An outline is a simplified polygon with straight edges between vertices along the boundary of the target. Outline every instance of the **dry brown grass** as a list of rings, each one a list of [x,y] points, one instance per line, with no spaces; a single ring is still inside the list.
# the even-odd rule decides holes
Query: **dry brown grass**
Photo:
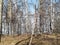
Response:
[[[57,43],[57,38],[55,34],[49,34],[51,35],[44,34],[40,34],[42,35],[38,35],[34,36],[36,35],[33,36],[32,45],[58,45],[56,44],[60,45],[60,41],[59,39]],[[26,34],[22,35],[13,37],[11,36],[6,36],[2,37],[2,43],[1,41],[0,45],[28,45],[29,43],[30,38],[30,34],[26,35],[28,34]],[[59,35],[60,37],[60,34],[58,34]]]

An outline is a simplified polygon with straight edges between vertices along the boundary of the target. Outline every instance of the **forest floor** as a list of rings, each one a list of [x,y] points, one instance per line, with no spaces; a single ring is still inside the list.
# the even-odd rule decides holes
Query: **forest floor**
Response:
[[[38,35],[33,35],[33,40],[32,40],[32,43],[31,43],[32,45],[60,45],[60,34],[58,34],[57,36],[55,34],[38,34]],[[30,41],[31,35],[29,34],[20,35],[20,36],[14,36],[13,38],[12,36],[2,36],[1,42],[0,45],[29,45],[29,41]],[[57,37],[58,36],[58,37]]]

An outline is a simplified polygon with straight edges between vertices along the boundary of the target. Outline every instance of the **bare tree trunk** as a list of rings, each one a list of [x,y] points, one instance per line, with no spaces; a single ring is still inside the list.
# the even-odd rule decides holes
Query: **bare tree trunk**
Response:
[[[27,34],[29,30],[28,25],[29,22],[28,17],[28,7],[27,0],[25,0],[26,10],[26,28]]]
[[[51,25],[51,32],[52,34],[53,26],[52,20],[53,10],[53,6],[52,1],[54,0],[51,0],[51,14],[50,19],[51,17],[51,23],[50,21]]]
[[[29,44],[30,45],[32,44],[33,35],[34,33],[37,29],[37,21],[36,10],[36,5],[34,5],[35,9],[35,13],[34,18],[35,16],[34,23],[34,29],[32,31],[31,38]]]
[[[11,0],[8,0],[8,5],[7,14],[8,14],[6,18],[7,18],[7,22],[8,30],[8,35],[12,35],[10,34],[11,28],[11,22],[12,10],[12,4]]]
[[[3,7],[2,9],[3,5],[3,0],[0,0],[0,43],[1,41],[2,30],[2,13]]]

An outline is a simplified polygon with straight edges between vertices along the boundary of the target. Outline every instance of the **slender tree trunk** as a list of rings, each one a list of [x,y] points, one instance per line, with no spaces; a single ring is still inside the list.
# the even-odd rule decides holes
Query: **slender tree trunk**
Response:
[[[10,31],[11,25],[10,26],[9,23],[11,24],[11,20],[12,12],[12,4],[11,0],[8,0],[8,4],[7,15],[8,13],[7,17],[7,21],[8,25],[7,23],[8,28],[8,32],[10,36],[10,33],[11,29]]]
[[[2,9],[3,5],[3,0],[0,0],[0,43],[1,41],[2,30],[2,13],[3,7]]]

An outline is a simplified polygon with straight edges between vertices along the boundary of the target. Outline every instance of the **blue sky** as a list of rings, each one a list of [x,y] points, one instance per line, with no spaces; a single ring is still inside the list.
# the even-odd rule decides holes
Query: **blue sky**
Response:
[[[37,8],[38,6],[38,0],[28,0],[28,3],[32,3],[33,4],[29,4],[29,12],[30,10],[33,14],[35,10],[34,7],[35,3]]]
[[[37,4],[36,5],[38,8],[39,0],[28,0],[28,4],[29,3]],[[30,5],[30,11],[34,13],[34,10],[33,5]],[[54,4],[55,3],[58,3],[60,1],[58,0],[52,0]]]
[[[29,12],[30,10],[33,14],[35,10],[35,8],[34,10],[33,4],[36,4],[36,8],[37,6],[38,8],[39,0],[28,0],[28,3],[34,3],[31,5],[29,5]],[[52,0],[54,4],[55,3],[57,2],[58,4],[59,0]]]
[[[58,4],[59,0],[53,0],[53,3],[56,3],[57,2]]]
[[[38,6],[38,0],[28,0],[28,3],[34,3],[32,4],[33,5],[29,4],[29,8],[28,8],[30,12],[34,13],[35,8],[34,10],[34,5],[35,3],[37,8]],[[8,1],[6,0],[4,0],[4,3],[6,6]]]
[[[28,8],[30,12],[34,13],[35,11],[34,7],[35,3],[37,8],[38,7],[39,1],[40,0],[28,0],[28,3],[32,3],[33,4],[29,4],[29,8]],[[4,0],[5,4],[7,4],[7,0]],[[55,0],[51,0],[54,2],[55,4]],[[56,0],[56,2],[59,2],[59,0]]]

